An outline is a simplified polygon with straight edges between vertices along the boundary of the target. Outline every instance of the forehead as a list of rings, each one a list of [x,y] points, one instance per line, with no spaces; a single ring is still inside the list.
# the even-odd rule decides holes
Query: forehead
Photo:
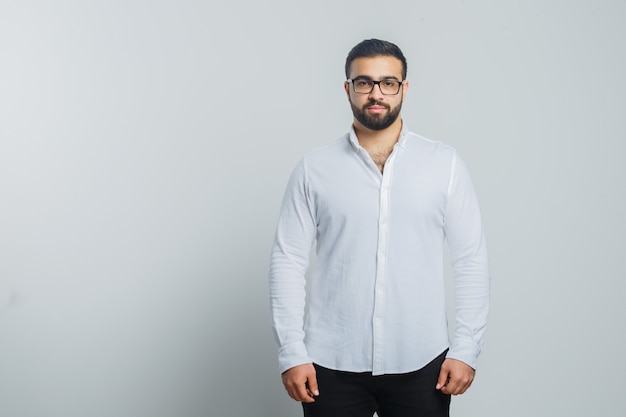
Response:
[[[370,77],[373,79],[379,79],[384,77],[393,76],[400,80],[402,79],[402,63],[398,58],[391,56],[377,56],[373,57],[360,57],[355,59],[350,66],[350,78],[354,78],[358,76],[365,76]]]

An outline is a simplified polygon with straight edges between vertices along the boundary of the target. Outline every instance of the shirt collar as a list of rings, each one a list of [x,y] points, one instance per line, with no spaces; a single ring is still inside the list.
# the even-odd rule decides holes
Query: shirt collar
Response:
[[[398,140],[397,145],[403,148],[406,146],[409,131],[406,125],[403,120],[401,131]],[[351,125],[349,133],[349,139],[351,143],[356,149],[361,148],[361,145],[360,145],[354,129],[354,125]]]

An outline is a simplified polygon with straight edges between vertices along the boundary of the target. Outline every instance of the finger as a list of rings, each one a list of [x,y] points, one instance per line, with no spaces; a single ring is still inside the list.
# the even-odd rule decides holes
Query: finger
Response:
[[[297,394],[296,392],[297,397],[296,400],[299,401],[303,402],[308,403],[314,402],[315,400],[307,388],[306,385],[299,385],[297,389]]]
[[[449,372],[445,366],[442,366],[439,374],[436,386],[436,389],[439,390],[444,388],[448,382],[449,376]]]
[[[315,373],[308,375],[307,387],[308,386],[309,391],[312,396],[319,396],[319,390],[317,381]]]
[[[292,385],[292,390],[294,394],[292,398],[298,401],[307,403],[314,402],[314,395],[312,391],[309,386],[308,381],[303,383],[297,383]],[[315,375],[307,377],[308,380],[315,379]],[[318,387],[315,387],[316,392]]]
[[[298,385],[293,385],[289,387],[287,391],[290,397],[296,401],[301,402],[310,402],[311,397],[308,393],[305,384],[300,384]]]
[[[447,383],[441,390],[443,393],[452,395],[456,395],[458,392],[458,385],[457,381],[451,378]]]
[[[446,388],[449,394],[456,395],[462,394],[467,386],[467,378],[465,375],[456,373],[451,373],[448,383]]]
[[[446,376],[446,380],[444,384],[440,388],[442,393],[447,394],[451,394],[453,390],[455,387],[455,382],[452,378],[452,375],[448,372]]]
[[[473,378],[468,375],[463,375],[459,376],[453,375],[448,382],[447,386],[445,386],[443,390],[442,388],[442,392],[453,395],[459,395],[464,393],[468,389],[472,382]]]

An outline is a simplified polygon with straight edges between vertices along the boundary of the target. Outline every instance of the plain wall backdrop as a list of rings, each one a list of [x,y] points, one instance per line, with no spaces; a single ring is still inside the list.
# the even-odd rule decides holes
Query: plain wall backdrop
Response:
[[[623,401],[626,337],[624,332],[626,173],[624,168],[626,88],[625,1],[320,1],[303,3],[287,1],[0,1],[0,415],[8,417],[287,417],[300,415],[300,406],[288,398],[280,382],[268,310],[267,279],[269,253],[283,190],[292,168],[305,152],[334,140],[348,130],[352,116],[342,87],[344,58],[355,43],[372,36],[397,42],[407,56],[411,86],[402,114],[410,130],[456,147],[472,172],[485,220],[493,277],[490,323],[474,386],[463,396],[453,399],[453,415],[495,417],[626,415]]]

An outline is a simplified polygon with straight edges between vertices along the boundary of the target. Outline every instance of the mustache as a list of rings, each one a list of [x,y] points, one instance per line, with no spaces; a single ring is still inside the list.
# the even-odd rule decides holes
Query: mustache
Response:
[[[371,100],[371,101],[364,105],[363,108],[364,109],[365,109],[371,106],[378,106],[386,108],[388,110],[390,110],[390,105],[386,103],[374,100]]]

